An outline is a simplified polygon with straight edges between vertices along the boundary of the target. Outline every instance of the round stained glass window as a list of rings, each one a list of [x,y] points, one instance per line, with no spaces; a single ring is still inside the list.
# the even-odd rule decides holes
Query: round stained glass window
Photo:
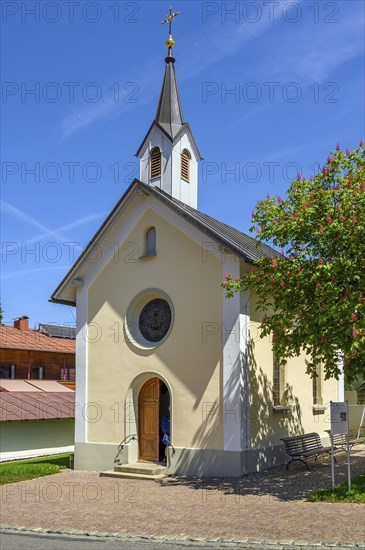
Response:
[[[161,341],[167,334],[170,328],[172,318],[170,305],[165,299],[154,299],[146,304],[141,311],[139,318],[139,329],[143,337],[149,342],[155,343]]]

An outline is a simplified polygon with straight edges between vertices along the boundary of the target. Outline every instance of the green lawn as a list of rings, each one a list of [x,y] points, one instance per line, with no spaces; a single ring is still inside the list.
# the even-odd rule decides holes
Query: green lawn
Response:
[[[348,491],[348,485],[347,481],[335,487],[334,492],[332,489],[313,492],[309,495],[309,500],[317,502],[334,502],[361,503],[365,503],[365,475],[352,479],[352,486],[351,491]]]
[[[54,474],[65,468],[69,468],[69,461],[70,453],[65,454],[39,458],[4,463],[0,464],[0,485],[4,484],[17,482]]]

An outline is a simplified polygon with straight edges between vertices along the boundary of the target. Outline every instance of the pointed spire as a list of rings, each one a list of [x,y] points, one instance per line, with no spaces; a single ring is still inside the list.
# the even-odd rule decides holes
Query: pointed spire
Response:
[[[173,140],[183,126],[183,116],[180,98],[177,83],[174,63],[171,59],[167,62],[164,79],[157,111],[155,119],[164,129]]]
[[[165,60],[166,64],[165,74],[155,121],[159,123],[173,140],[184,124],[181,103],[177,83],[174,65],[175,61],[172,50],[176,44],[172,36],[172,25],[175,19],[181,12],[173,12],[172,6],[170,6],[170,12],[166,19],[161,24],[169,24],[169,36],[166,42],[168,50],[168,55]]]
[[[170,6],[170,11],[166,19],[160,23],[169,25],[169,35],[166,44],[169,53],[165,59],[166,63],[165,73],[156,115],[154,120],[140,146],[136,154],[139,157],[153,128],[157,128],[173,142],[185,131],[189,132],[190,138],[200,160],[201,156],[188,123],[184,122],[183,114],[174,65],[176,60],[172,53],[175,46],[175,41],[172,35],[172,25],[180,12],[173,12],[172,6]]]

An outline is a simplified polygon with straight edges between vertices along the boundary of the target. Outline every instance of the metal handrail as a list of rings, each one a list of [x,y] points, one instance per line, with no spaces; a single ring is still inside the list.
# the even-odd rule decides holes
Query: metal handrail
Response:
[[[133,434],[125,437],[123,441],[118,445],[118,451],[116,456],[114,459],[114,464],[117,464],[119,467],[121,464],[121,458],[119,458],[124,450],[124,446],[128,444],[132,441],[136,441],[138,436],[136,435],[138,434]]]

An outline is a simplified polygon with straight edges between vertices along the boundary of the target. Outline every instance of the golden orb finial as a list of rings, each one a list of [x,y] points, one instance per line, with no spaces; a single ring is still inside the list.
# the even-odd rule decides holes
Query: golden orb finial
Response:
[[[166,42],[166,47],[167,45],[168,49],[170,49],[174,48],[176,43],[171,34],[170,33],[169,37]]]
[[[173,12],[173,9],[171,5],[170,7],[170,11],[165,20],[160,23],[169,25],[169,36],[166,42],[166,45],[168,48],[170,50],[174,48],[176,43],[175,42],[172,36],[172,24],[174,23],[175,19],[182,12]]]

